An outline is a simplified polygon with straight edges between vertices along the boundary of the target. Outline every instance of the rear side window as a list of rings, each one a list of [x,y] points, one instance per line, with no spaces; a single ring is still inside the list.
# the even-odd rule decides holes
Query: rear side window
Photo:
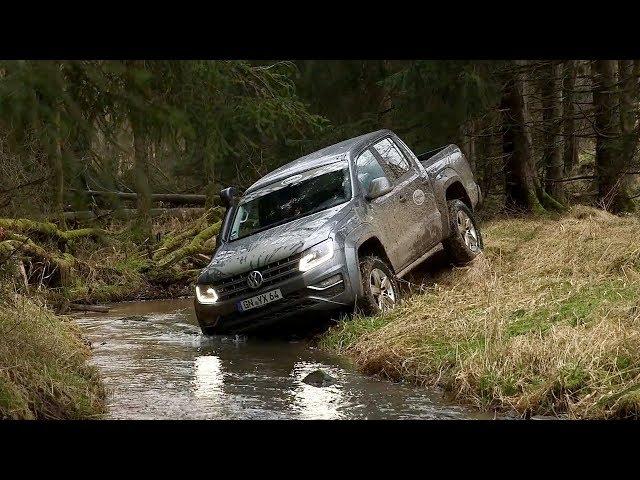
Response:
[[[396,179],[400,177],[409,171],[410,167],[408,162],[397,146],[393,143],[391,139],[387,138],[373,145],[374,147],[383,159]]]
[[[369,191],[369,186],[374,179],[385,177],[385,172],[372,152],[367,149],[359,156],[356,162],[356,173],[359,181],[365,194]]]

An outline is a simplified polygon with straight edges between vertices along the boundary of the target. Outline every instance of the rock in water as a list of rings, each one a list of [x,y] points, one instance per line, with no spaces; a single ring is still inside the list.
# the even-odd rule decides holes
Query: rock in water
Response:
[[[315,370],[304,377],[302,381],[310,385],[318,387],[322,387],[327,386],[332,384],[336,381],[334,377],[325,372],[321,370]]]

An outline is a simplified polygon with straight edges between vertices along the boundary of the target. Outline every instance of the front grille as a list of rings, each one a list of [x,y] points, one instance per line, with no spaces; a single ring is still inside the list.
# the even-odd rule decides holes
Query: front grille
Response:
[[[295,311],[308,307],[316,303],[314,300],[304,300],[305,296],[305,291],[298,291],[285,296],[282,300],[274,302],[265,306],[247,311],[235,311],[221,318],[222,322],[229,322],[241,319],[249,321],[259,317],[262,319],[269,319],[273,316],[277,317],[281,317],[294,312],[290,308],[295,306]]]
[[[257,289],[250,288],[247,283],[247,278],[249,274],[253,269],[243,273],[226,279],[213,285],[221,301],[242,296],[249,293],[258,293],[275,284],[294,277],[300,273],[298,267],[301,254],[296,254],[279,261],[271,263],[257,270],[261,272],[263,279],[262,285]]]

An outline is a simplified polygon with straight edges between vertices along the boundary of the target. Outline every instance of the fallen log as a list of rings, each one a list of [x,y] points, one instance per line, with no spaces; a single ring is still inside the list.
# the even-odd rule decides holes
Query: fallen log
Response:
[[[70,273],[76,263],[76,258],[67,253],[50,252],[27,237],[17,234],[10,234],[8,239],[0,242],[0,257],[5,259],[10,255],[16,253],[30,257],[51,266],[49,269],[49,277],[56,271],[58,272],[57,278],[60,285],[68,285],[70,278]]]
[[[205,242],[216,235],[219,231],[221,225],[221,221],[218,221],[200,232],[186,245],[171,252],[160,258],[156,261],[155,268],[163,269],[171,266],[183,258],[198,253],[206,253],[201,251]]]
[[[68,309],[75,311],[93,312],[102,313],[107,313],[110,311],[109,307],[104,306],[100,305],[87,305],[81,304],[72,303],[68,304]]]
[[[207,263],[207,264],[211,261],[211,257],[200,253],[194,255],[202,261]]]
[[[190,241],[210,223],[214,223],[221,219],[223,212],[220,208],[215,208],[209,210],[203,215],[195,221],[194,225],[189,229],[184,230],[183,232],[167,236],[157,247],[153,255],[153,260],[156,261],[165,256],[172,251],[178,248],[184,244],[186,240]]]
[[[27,235],[35,235],[46,238],[51,238],[59,242],[64,243],[83,237],[92,237],[96,239],[101,239],[109,233],[99,228],[85,228],[73,230],[60,230],[55,224],[48,222],[42,222],[25,219],[12,219],[0,218],[0,228],[10,231],[18,232]]]
[[[110,212],[106,212],[80,211],[64,212],[65,221],[84,221],[93,220],[107,216],[112,216],[116,218],[127,219],[136,217],[138,214],[138,209],[118,209]],[[150,213],[152,217],[165,216],[173,218],[181,218],[190,217],[203,214],[207,209],[200,207],[190,208],[184,207],[182,208],[163,208],[151,209]]]
[[[204,205],[206,201],[206,195],[193,194],[154,193],[156,194],[151,194],[152,201],[158,201],[181,204],[193,204]],[[89,196],[106,197],[114,197],[125,200],[137,201],[137,193],[130,192],[110,191],[89,190],[81,191]],[[214,203],[218,200],[215,198]]]

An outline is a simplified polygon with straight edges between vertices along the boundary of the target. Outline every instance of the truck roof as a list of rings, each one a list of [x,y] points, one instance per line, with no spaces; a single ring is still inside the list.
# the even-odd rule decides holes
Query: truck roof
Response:
[[[378,138],[393,133],[387,129],[382,129],[343,141],[306,155],[284,165],[269,173],[257,181],[247,189],[244,193],[248,193],[256,190],[268,185],[296,174],[345,159],[354,154],[354,151],[359,150],[362,146]]]

